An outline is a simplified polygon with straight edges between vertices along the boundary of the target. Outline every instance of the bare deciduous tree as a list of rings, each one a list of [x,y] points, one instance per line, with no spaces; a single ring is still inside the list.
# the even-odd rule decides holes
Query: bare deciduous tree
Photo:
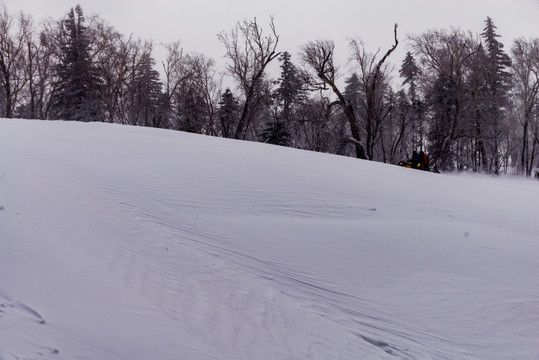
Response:
[[[162,61],[162,66],[165,77],[164,90],[167,97],[172,98],[177,91],[180,84],[189,76],[185,72],[185,58],[184,51],[179,41],[169,43],[164,45],[166,52],[165,60]]]
[[[464,168],[466,162],[458,160],[459,154],[463,152],[463,144],[459,140],[467,141],[467,134],[466,129],[469,112],[469,91],[467,83],[471,67],[480,48],[479,42],[472,35],[457,29],[449,30],[433,30],[417,36],[409,36],[411,46],[422,67],[420,78],[421,86],[428,99],[432,115],[429,132],[430,152],[433,163],[444,169]]]
[[[56,54],[57,50],[56,40],[57,34],[57,26],[50,20],[42,23],[41,31],[37,35],[33,33],[27,45],[27,54],[26,75],[28,79],[28,102],[19,116],[41,119],[47,119],[49,114],[51,87],[51,83],[53,79],[53,67],[57,60]]]
[[[163,44],[166,51],[165,59],[161,63],[164,76],[164,106],[166,107],[165,111],[171,122],[171,127],[175,129],[179,128],[177,116],[179,103],[178,102],[181,96],[182,87],[191,75],[186,66],[187,57],[179,41],[176,41],[171,43]]]
[[[533,132],[539,125],[535,123],[533,118],[539,104],[539,39],[526,40],[521,38],[516,40],[513,45],[512,52],[514,59],[513,68],[514,90],[517,100],[522,120],[523,131],[522,136],[522,144],[520,158],[520,171],[530,177],[532,171],[536,152],[536,147],[539,143],[537,131]],[[530,139],[533,144],[530,150]]]
[[[204,107],[203,111],[205,115],[204,121],[201,125],[201,133],[216,136],[217,132],[216,121],[219,102],[220,101],[222,77],[218,73],[216,69],[214,60],[207,57],[201,54],[190,54],[187,58],[186,65],[191,76],[191,83],[203,100]]]
[[[258,93],[262,85],[266,67],[273,60],[280,55],[276,51],[279,39],[276,30],[273,18],[272,16],[270,23],[270,33],[266,35],[255,19],[251,20],[246,20],[237,24],[230,33],[222,32],[218,34],[218,39],[224,44],[226,51],[226,56],[229,60],[227,67],[228,71],[238,83],[243,92],[244,100],[241,116],[237,125],[234,137],[237,139],[244,139],[261,99]]]
[[[99,46],[93,49],[92,59],[99,66],[103,79],[103,97],[109,122],[124,122],[125,115],[121,107],[122,101],[122,97],[126,95],[125,86],[131,74],[134,70],[130,60],[135,57],[140,46],[130,37],[126,39],[119,33],[101,19],[97,18],[92,20],[93,28],[92,35]]]
[[[18,16],[14,17],[9,13],[5,5],[0,8],[0,82],[1,92],[3,99],[3,108],[2,117],[12,118],[14,114],[20,94],[26,85],[28,78],[25,73],[26,70],[24,64],[27,63],[26,53],[31,36],[31,27],[32,23],[30,17],[21,12]]]
[[[352,136],[351,140],[355,146],[357,158],[366,159],[366,153],[360,137],[360,131],[358,125],[357,119],[352,107],[347,103],[343,94],[339,89],[336,84],[338,69],[334,64],[334,42],[330,40],[317,40],[309,42],[302,47],[300,56],[303,63],[315,73],[316,78],[314,78],[312,83],[313,89],[322,90],[326,90],[328,85],[332,89],[333,93],[337,96],[337,100],[331,103],[328,110],[331,111],[332,106],[340,105],[349,123]]]
[[[385,62],[398,45],[397,30],[397,24],[394,25],[394,44],[378,62],[377,57],[379,51],[374,54],[367,52],[363,43],[360,39],[351,39],[350,44],[352,52],[352,57],[356,62],[363,94],[364,98],[360,99],[361,107],[361,115],[363,128],[366,138],[366,155],[368,159],[374,160],[374,148],[378,139],[380,138],[380,131],[384,121],[389,114],[392,101],[388,101],[386,95],[392,91],[387,81],[389,74],[389,68]]]

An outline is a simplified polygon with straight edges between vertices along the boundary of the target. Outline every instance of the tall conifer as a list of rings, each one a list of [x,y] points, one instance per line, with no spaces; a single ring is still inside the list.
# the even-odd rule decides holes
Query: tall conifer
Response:
[[[60,48],[59,61],[55,68],[56,80],[53,84],[53,89],[51,99],[51,118],[58,119],[84,121],[104,121],[104,109],[101,92],[102,81],[100,77],[98,68],[93,64],[90,56],[91,46],[91,40],[88,33],[82,8],[78,5],[69,11],[66,18],[60,22]]]
[[[503,113],[507,102],[508,94],[510,87],[511,76],[508,69],[512,64],[510,57],[503,51],[503,44],[497,39],[501,36],[497,34],[495,25],[490,17],[487,17],[486,24],[484,31],[481,35],[484,40],[484,63],[483,106],[481,113],[484,118],[482,125],[482,136],[485,138],[486,148],[482,150],[487,152],[483,158],[483,168],[490,172],[498,173],[500,169],[500,158],[499,149],[501,141]]]

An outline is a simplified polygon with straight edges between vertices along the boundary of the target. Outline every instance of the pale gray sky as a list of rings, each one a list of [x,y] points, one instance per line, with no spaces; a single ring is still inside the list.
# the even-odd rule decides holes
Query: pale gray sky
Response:
[[[86,14],[98,14],[125,35],[130,34],[159,43],[180,40],[184,49],[188,52],[195,51],[213,58],[220,64],[224,53],[223,45],[217,41],[216,34],[221,31],[228,31],[239,21],[256,17],[261,25],[266,28],[270,15],[274,15],[277,31],[280,36],[280,51],[288,50],[296,60],[298,47],[308,41],[320,38],[334,40],[336,44],[336,54],[344,65],[348,55],[347,38],[359,36],[364,41],[368,49],[374,51],[380,47],[384,52],[393,42],[393,23],[399,23],[399,51],[390,59],[399,66],[406,50],[405,36],[422,32],[429,29],[453,26],[476,33],[482,32],[485,18],[489,15],[494,21],[508,52],[514,38],[521,36],[528,37],[539,37],[539,0],[326,0],[156,0],[46,0],[1,0],[11,13],[22,10],[33,15],[36,21],[48,16],[57,19],[65,15],[69,9],[79,2]]]

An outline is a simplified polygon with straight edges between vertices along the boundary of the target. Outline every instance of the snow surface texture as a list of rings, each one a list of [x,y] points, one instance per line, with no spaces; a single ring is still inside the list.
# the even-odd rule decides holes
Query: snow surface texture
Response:
[[[95,123],[0,120],[0,359],[232,359],[460,359],[539,359],[539,182],[523,179],[439,175],[359,160],[285,148],[154,129]]]

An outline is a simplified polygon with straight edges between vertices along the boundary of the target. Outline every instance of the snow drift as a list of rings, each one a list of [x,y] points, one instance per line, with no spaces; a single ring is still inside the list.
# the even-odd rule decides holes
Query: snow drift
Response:
[[[2,120],[0,127],[0,359],[439,359],[539,359],[539,225],[537,214],[539,182],[525,179],[438,175],[387,165],[261,144],[234,141],[162,130],[95,123]]]

